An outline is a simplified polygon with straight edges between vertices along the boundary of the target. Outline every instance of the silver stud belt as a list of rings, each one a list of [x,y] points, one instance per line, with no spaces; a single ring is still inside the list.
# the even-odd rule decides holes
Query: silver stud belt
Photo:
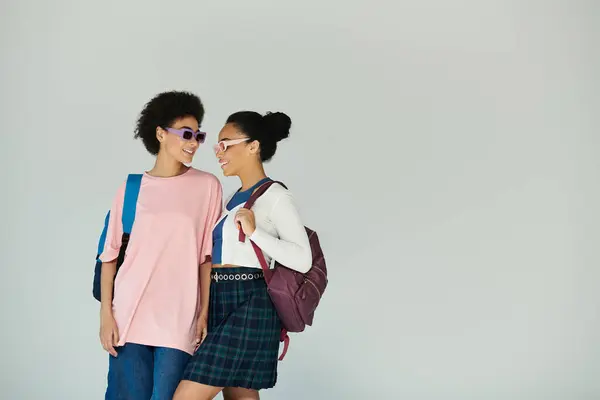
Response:
[[[226,274],[215,272],[211,272],[211,279],[217,282],[222,281],[246,281],[251,280],[260,279],[264,277],[263,271],[259,271],[255,273],[234,273],[236,274],[228,273],[224,273]]]

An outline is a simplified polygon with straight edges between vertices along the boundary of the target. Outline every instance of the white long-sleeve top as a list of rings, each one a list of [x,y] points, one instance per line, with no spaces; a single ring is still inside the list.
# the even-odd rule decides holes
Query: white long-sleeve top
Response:
[[[215,226],[216,228],[225,217],[222,228],[222,241],[221,264],[227,264],[261,269],[260,263],[251,244],[250,240],[261,248],[269,265],[273,259],[285,266],[298,272],[305,273],[311,268],[312,260],[312,255],[307,233],[303,224],[297,207],[291,192],[275,182],[256,201],[252,208],[255,216],[256,228],[253,234],[242,243],[239,239],[239,232],[234,221],[235,214],[243,205],[243,203],[229,210],[224,206],[223,214]]]

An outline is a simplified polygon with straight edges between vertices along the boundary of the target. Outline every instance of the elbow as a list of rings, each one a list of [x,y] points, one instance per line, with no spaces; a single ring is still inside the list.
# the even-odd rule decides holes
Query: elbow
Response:
[[[98,254],[97,260],[98,260],[103,263],[107,263],[116,262],[117,258],[118,258],[120,249],[115,247],[109,246],[99,255]]]
[[[304,274],[308,272],[312,267],[312,253],[310,249],[311,248],[304,248],[302,252],[302,256],[299,258],[299,262],[297,266],[297,271]]]
[[[211,255],[205,255],[202,259],[204,260],[200,263],[200,267],[201,269],[206,268],[212,268],[212,259]]]

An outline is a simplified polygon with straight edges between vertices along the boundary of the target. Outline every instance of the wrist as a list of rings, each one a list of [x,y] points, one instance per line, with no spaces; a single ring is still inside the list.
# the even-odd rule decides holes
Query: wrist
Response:
[[[249,229],[249,233],[248,231],[247,235],[249,238],[253,236],[259,229],[257,226],[253,226]]]
[[[102,317],[108,316],[112,316],[113,313],[112,306],[111,304],[102,304],[101,307],[100,312]]]

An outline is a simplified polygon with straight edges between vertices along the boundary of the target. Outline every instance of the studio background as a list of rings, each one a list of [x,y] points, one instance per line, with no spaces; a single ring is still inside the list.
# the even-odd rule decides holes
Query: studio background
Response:
[[[237,110],[284,111],[293,118],[293,131],[266,169],[271,177],[285,181],[296,196],[307,225],[320,233],[330,273],[330,284],[311,329],[293,337],[289,354],[280,367],[277,387],[262,394],[263,399],[583,400],[600,398],[599,237],[598,133],[600,5],[595,1],[471,0],[200,1],[81,1],[3,0],[0,5],[1,239],[0,311],[1,315],[0,399],[103,399],[108,357],[98,342],[99,306],[91,296],[94,256],[105,213],[116,190],[129,173],[151,169],[153,160],[132,136],[136,116],[149,99],[162,90],[190,90],[200,95],[207,109],[203,128],[209,132],[209,142],[197,152],[193,165],[221,177],[226,195],[238,187],[236,179],[223,179],[211,148],[226,117]]]

